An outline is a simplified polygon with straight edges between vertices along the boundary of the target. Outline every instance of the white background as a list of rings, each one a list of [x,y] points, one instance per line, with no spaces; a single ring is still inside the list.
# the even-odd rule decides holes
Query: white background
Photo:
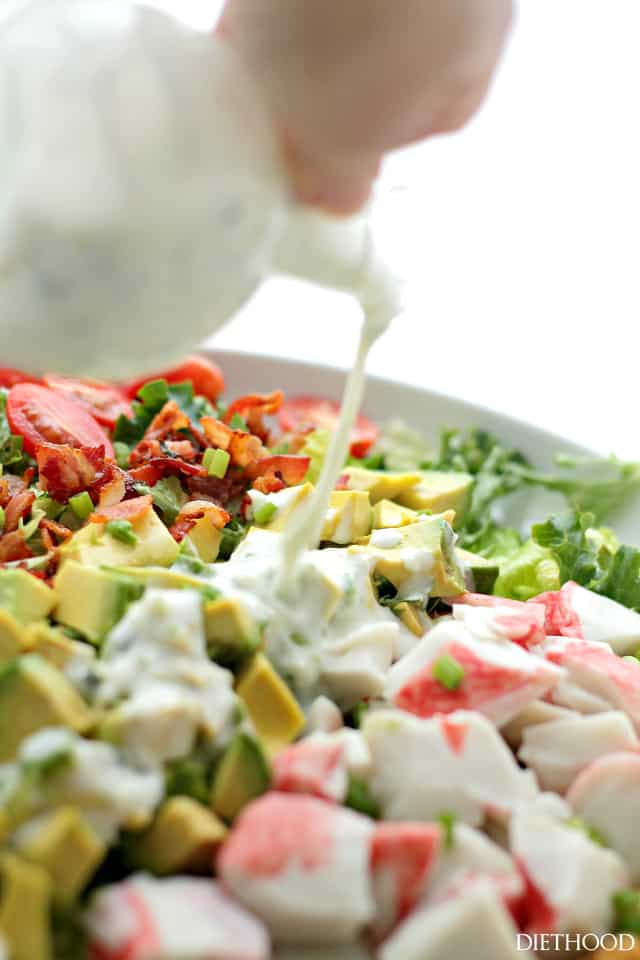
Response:
[[[461,134],[435,140],[390,159],[376,199],[378,228],[395,263],[400,263],[408,278],[408,312],[375,348],[369,368],[374,372],[448,392],[509,412],[605,451],[640,459],[638,348],[640,192],[640,0],[521,0],[513,35],[490,97],[478,117]],[[266,285],[246,310],[210,342],[218,345],[348,366],[355,346],[358,314],[347,299],[286,280],[275,280]],[[214,0],[156,0],[199,27],[211,23],[220,5]]]

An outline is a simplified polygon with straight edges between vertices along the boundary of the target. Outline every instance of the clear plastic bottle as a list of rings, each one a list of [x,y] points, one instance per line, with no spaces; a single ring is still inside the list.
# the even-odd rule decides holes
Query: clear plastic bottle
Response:
[[[163,13],[122,0],[33,0],[16,5],[0,27],[0,352],[4,365],[88,375],[121,378],[174,361],[230,318],[271,272],[290,272],[332,286],[359,291],[369,270],[370,253],[365,220],[335,221],[292,204],[271,121],[255,85],[236,58],[217,37],[193,32]]]

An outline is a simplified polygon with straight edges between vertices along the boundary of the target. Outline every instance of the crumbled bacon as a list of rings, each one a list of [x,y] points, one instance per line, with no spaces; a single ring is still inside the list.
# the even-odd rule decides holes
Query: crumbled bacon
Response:
[[[164,445],[172,456],[180,457],[185,460],[189,461],[194,460],[198,452],[192,442],[186,439],[184,440],[167,440]]]
[[[26,543],[23,531],[18,529],[4,535],[0,539],[0,563],[5,563],[22,560],[32,557],[33,553]]]
[[[264,443],[268,443],[269,431],[264,422],[264,416],[274,414],[281,408],[284,398],[283,391],[275,391],[269,394],[256,394],[243,396],[235,400],[227,409],[224,416],[225,423],[229,424],[236,413],[244,419],[250,432],[260,438]]]
[[[227,451],[235,431],[223,422],[212,417],[203,417],[200,421],[202,426],[205,439],[210,446]]]
[[[131,452],[129,462],[131,466],[136,467],[154,458],[162,456],[163,452],[162,443],[176,438],[182,441],[186,439],[179,433],[190,428],[190,420],[180,409],[175,401],[168,401],[153,419],[145,431],[143,438]]]
[[[12,497],[26,489],[26,485],[21,477],[9,473],[4,475],[0,479],[0,506],[6,508]]]
[[[247,471],[248,476],[253,480],[253,487],[264,493],[276,492],[287,486],[295,485],[303,482],[309,467],[310,457],[290,455],[275,455],[260,459],[248,466]]]
[[[4,529],[5,533],[10,533],[18,529],[20,520],[26,517],[30,512],[36,497],[34,492],[29,490],[23,490],[12,497],[5,509],[5,518]]]
[[[170,529],[171,534],[177,542],[181,542],[199,520],[206,516],[216,529],[222,529],[231,519],[230,514],[217,505],[207,500],[195,500],[187,503],[181,510],[175,522]]]
[[[50,536],[52,535],[57,538],[59,542],[65,542],[73,536],[73,531],[64,525],[52,520],[45,518],[43,518],[40,524],[41,533],[44,529]]]
[[[65,444],[53,444],[44,442],[38,446],[36,457],[39,474],[40,486],[56,500],[66,502],[71,497],[89,488],[94,484],[105,461],[105,446],[74,448]]]
[[[186,486],[191,496],[197,499],[206,500],[224,506],[231,500],[242,495],[247,487],[247,477],[241,471],[228,470],[225,478],[218,478],[210,476],[202,477],[189,477],[186,481]]]
[[[180,458],[164,457],[154,457],[148,462],[129,471],[130,478],[137,482],[142,482],[152,486],[167,475],[183,474],[190,477],[196,477],[207,478],[207,470],[201,465],[189,463]]]
[[[125,520],[132,521],[140,519],[152,509],[152,499],[151,495],[144,495],[108,506],[102,507],[92,513],[89,518],[89,521],[95,523],[105,523],[114,520]]]

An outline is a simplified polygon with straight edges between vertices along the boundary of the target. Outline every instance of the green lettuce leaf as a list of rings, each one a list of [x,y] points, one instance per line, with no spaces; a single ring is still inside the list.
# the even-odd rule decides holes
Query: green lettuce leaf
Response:
[[[507,558],[500,561],[500,572],[494,587],[494,595],[525,601],[545,591],[558,590],[561,586],[559,564],[550,549],[541,546],[533,540],[529,540],[510,554]]]
[[[149,381],[157,387],[147,396],[143,387],[138,399],[132,402],[133,418],[120,415],[114,429],[113,438],[115,442],[125,444],[131,447],[139,443],[152,420],[168,400],[174,400],[195,427],[201,416],[215,415],[216,411],[206,398],[194,394],[192,383],[188,380],[183,383],[169,385],[166,381]]]

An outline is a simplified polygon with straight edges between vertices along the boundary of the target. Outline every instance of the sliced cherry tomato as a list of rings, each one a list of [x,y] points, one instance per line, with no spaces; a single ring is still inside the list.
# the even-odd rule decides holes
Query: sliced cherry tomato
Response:
[[[45,374],[44,381],[47,386],[78,404],[93,416],[98,422],[112,430],[118,418],[122,414],[128,417],[132,417],[132,410],[129,401],[119,389],[107,383],[98,380],[69,378],[52,374]]]
[[[40,379],[22,371],[12,368],[0,368],[0,388],[10,388],[16,384],[25,382],[36,383],[42,383]]]
[[[336,429],[340,413],[340,405],[325,398],[306,395],[286,399],[278,415],[282,429],[287,432],[296,432],[309,428],[324,428],[332,431]],[[351,455],[360,458],[365,457],[378,436],[379,430],[374,423],[360,414],[352,431],[351,446]]]
[[[61,394],[39,384],[23,383],[10,388],[7,401],[7,416],[12,432],[23,437],[25,451],[34,456],[40,443],[67,444],[74,448],[103,446],[106,457],[114,458],[113,447],[105,432],[91,415],[79,405]]]
[[[141,378],[127,382],[122,385],[123,392],[131,399],[135,398],[140,388],[147,382],[164,378],[169,383],[192,382],[195,394],[201,395],[215,403],[224,390],[224,380],[222,372],[216,364],[197,355],[189,355],[183,363],[169,369],[151,373]]]

